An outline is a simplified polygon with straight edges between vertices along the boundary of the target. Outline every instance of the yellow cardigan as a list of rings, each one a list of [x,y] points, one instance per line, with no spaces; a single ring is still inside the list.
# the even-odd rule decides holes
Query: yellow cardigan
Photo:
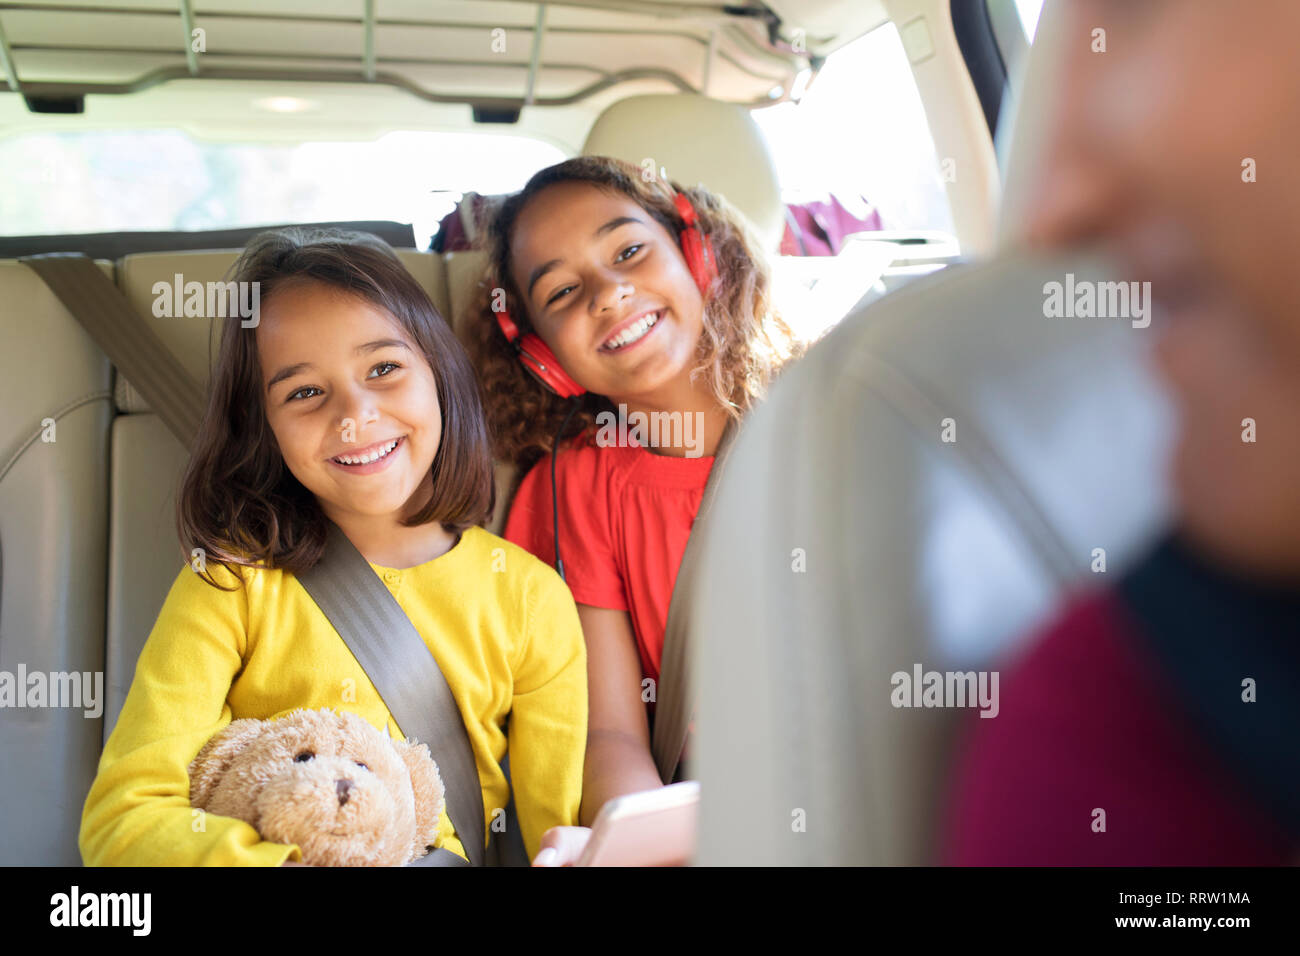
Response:
[[[275,865],[302,858],[298,846],[266,842],[245,822],[191,810],[187,767],[203,744],[234,718],[274,718],[297,708],[329,708],[357,713],[399,740],[404,736],[364,671],[294,575],[279,571],[239,569],[246,586],[232,592],[218,591],[187,566],[177,577],[138,660],[136,674],[84,805],[78,844],[86,865]],[[546,828],[578,823],[587,725],[586,651],[577,612],[569,591],[553,570],[520,548],[477,527],[466,531],[451,552],[407,570],[373,566],[434,654],[463,715],[476,758],[488,834],[497,809],[506,807],[510,789],[499,766],[508,744],[502,728],[507,716],[511,773],[522,837],[531,858]],[[466,855],[445,811],[439,825],[442,847]],[[212,575],[227,586],[238,581],[218,565]]]

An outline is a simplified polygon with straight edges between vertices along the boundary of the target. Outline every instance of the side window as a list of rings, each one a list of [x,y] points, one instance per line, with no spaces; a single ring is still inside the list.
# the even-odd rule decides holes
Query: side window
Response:
[[[882,294],[912,275],[939,268],[959,252],[944,183],[945,165],[937,154],[898,28],[888,22],[831,55],[798,102],[787,102],[752,112],[775,159],[788,221],[779,259],[775,263],[778,306],[800,333],[812,339],[822,335],[867,294]]]

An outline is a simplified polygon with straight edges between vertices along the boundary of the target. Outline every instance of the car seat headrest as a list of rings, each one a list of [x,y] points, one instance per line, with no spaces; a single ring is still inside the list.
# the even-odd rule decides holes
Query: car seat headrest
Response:
[[[698,183],[723,196],[746,216],[769,252],[776,250],[785,223],[776,168],[757,124],[744,107],[693,94],[656,94],[631,97],[611,105],[597,118],[583,146],[584,155],[608,155],[657,172],[663,166],[670,179],[689,186]]]

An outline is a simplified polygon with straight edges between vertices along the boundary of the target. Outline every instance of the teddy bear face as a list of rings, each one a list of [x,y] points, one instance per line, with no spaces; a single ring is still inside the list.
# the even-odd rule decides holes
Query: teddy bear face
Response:
[[[428,806],[420,806],[410,758],[420,758],[431,767],[425,746],[407,755],[412,745],[394,741],[355,714],[326,711],[298,711],[275,721],[248,721],[258,727],[236,729],[237,720],[226,729],[228,746],[224,754],[220,735],[207,745],[213,750],[194,762],[212,768],[214,762],[221,764],[209,786],[192,786],[192,800],[203,799],[206,811],[242,819],[254,826],[266,841],[299,845],[305,862],[329,865],[400,865],[423,853],[426,840],[432,844]],[[442,807],[441,783],[432,769],[437,787],[437,809],[432,822],[433,833]]]

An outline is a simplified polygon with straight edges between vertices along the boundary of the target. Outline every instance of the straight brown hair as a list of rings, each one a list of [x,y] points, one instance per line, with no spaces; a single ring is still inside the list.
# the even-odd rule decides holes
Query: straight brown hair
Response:
[[[288,470],[267,420],[255,328],[244,328],[238,315],[224,319],[218,358],[212,373],[207,406],[177,500],[177,528],[187,558],[200,548],[204,564],[197,569],[208,583],[223,590],[206,566],[219,563],[238,577],[234,566],[280,569],[297,574],[315,565],[323,556],[328,522],[316,499]],[[431,301],[388,245],[373,235],[339,230],[290,228],[265,232],[253,237],[232,269],[233,282],[259,282],[262,304],[287,284],[308,281],[323,283],[362,299],[390,314],[423,354],[434,375],[442,417],[442,437],[432,465],[433,493],[427,505],[402,523],[411,526],[437,521],[452,534],[488,520],[496,503],[493,470],[485,417],[473,368],[464,349]]]

